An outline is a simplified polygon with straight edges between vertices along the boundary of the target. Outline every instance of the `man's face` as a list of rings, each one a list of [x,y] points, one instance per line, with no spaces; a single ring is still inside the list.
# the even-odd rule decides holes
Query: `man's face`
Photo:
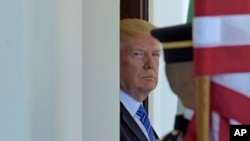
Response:
[[[158,73],[159,63],[160,47],[158,41],[148,35],[146,36],[147,35],[140,37],[129,38],[128,42],[123,44],[121,48],[120,49],[120,86],[122,90],[129,94],[138,101],[142,101],[148,96],[149,92],[153,90],[156,86],[158,81]]]
[[[195,80],[194,69],[193,65],[193,61],[188,61],[186,62],[182,62],[166,64],[166,70],[167,78],[171,88],[175,94],[179,97],[182,102],[182,104],[186,107],[193,109],[195,109],[195,85],[196,87]]]

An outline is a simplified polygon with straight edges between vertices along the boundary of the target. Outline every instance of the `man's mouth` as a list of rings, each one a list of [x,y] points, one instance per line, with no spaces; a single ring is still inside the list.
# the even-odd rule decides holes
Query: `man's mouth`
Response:
[[[148,80],[154,80],[156,78],[152,76],[145,76],[147,77],[143,77],[143,79]]]

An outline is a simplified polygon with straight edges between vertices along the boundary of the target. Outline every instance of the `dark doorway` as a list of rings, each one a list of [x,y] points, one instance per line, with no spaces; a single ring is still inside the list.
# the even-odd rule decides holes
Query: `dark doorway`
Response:
[[[134,18],[143,19],[148,21],[148,0],[120,0],[120,19],[129,18]],[[147,111],[148,111],[148,97],[143,103],[143,104]]]

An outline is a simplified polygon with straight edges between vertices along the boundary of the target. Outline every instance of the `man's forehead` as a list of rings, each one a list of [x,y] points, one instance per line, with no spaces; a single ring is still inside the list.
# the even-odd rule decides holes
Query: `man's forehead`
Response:
[[[150,47],[148,45],[148,47],[137,45],[133,45],[135,46],[131,47],[132,50],[137,51],[147,51],[160,52],[161,51],[160,46]]]
[[[122,43],[122,47],[123,46],[126,48],[141,50],[151,50],[160,51],[161,49],[161,45],[159,41],[152,37],[153,36],[148,35],[146,36],[146,35],[144,36],[130,37],[126,39],[126,41]]]

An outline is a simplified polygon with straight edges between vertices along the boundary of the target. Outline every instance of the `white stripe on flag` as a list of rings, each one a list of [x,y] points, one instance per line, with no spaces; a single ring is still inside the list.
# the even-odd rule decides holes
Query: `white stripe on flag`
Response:
[[[220,122],[222,122],[220,116],[221,115],[216,112],[212,112],[212,116],[210,117],[212,117],[211,122],[212,120],[212,126],[211,128],[209,141],[224,141],[222,137],[220,136],[226,136],[222,134],[224,133],[221,133],[221,129],[222,130],[220,126]],[[242,124],[233,119],[230,119],[228,125],[239,125]],[[228,129],[229,131],[229,128]]]
[[[242,124],[237,121],[232,119],[229,120],[231,126],[232,125],[239,125]]]
[[[193,29],[193,37],[194,41],[193,42],[195,47],[208,47],[210,48],[214,46],[229,46],[227,47],[238,45],[249,45],[250,43],[250,27],[249,29],[250,21],[250,17],[249,13],[244,15],[240,15],[222,16],[212,16],[196,17],[194,18]]]
[[[210,134],[210,141],[219,141],[219,128],[220,122],[219,124],[220,121],[218,120],[220,120],[219,116],[216,112],[212,112],[212,117],[211,115],[212,119],[211,122],[212,120],[212,126]]]
[[[228,88],[229,89],[233,90],[240,93],[241,94],[249,98],[250,98],[250,85],[249,87],[250,81],[250,73],[228,73],[230,74],[215,75],[211,78],[213,82],[214,82]]]

